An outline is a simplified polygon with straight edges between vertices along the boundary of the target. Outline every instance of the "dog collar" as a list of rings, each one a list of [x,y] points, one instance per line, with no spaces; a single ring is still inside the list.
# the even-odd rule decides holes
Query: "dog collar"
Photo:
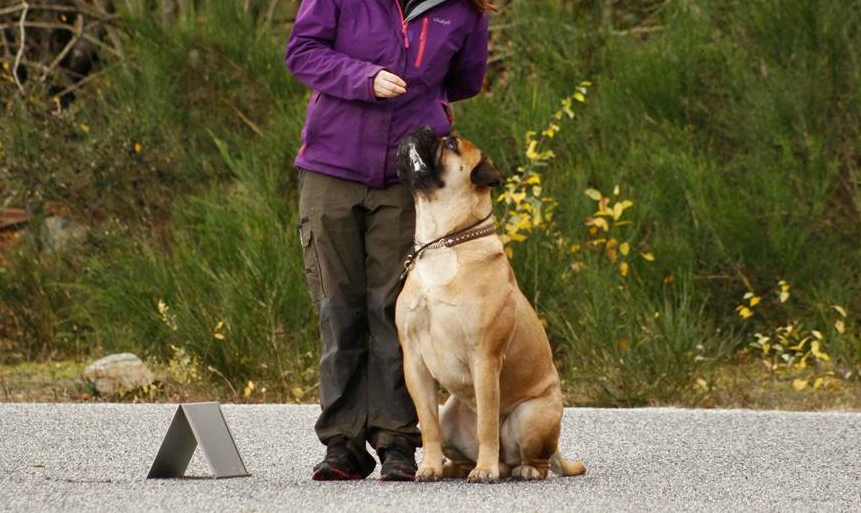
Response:
[[[447,248],[466,242],[494,234],[496,233],[496,222],[484,227],[480,226],[493,216],[492,210],[489,214],[479,221],[462,230],[451,233],[422,245],[418,240],[414,241],[415,246],[413,252],[408,255],[404,263],[404,270],[400,277],[402,284],[408,274],[414,267],[416,262],[422,255],[424,251],[432,249]]]
[[[424,251],[446,247],[450,247],[478,238],[490,235],[496,232],[497,226],[495,222],[485,227],[478,227],[458,232],[444,237],[427,244],[424,244],[418,241],[414,241],[416,252],[416,256],[419,256],[419,250]]]

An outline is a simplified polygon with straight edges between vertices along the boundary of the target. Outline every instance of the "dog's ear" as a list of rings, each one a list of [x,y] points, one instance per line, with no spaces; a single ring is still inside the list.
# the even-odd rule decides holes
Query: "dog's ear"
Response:
[[[472,183],[479,186],[494,187],[500,185],[502,178],[499,172],[490,162],[487,158],[483,158],[475,168],[471,171],[470,178]]]

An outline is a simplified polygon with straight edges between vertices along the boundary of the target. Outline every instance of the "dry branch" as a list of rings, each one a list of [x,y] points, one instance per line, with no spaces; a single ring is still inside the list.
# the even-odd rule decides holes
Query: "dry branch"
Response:
[[[105,74],[107,70],[100,70],[100,71],[91,73],[75,83],[59,92],[53,95],[54,97],[59,98],[63,97],[64,95],[68,94],[77,90],[91,81]]]
[[[1,9],[0,10],[0,16],[7,14],[10,14],[18,11],[24,8],[24,4],[22,1],[22,3],[14,6]]]
[[[22,10],[19,24],[20,26],[20,44],[14,63],[12,74],[16,84],[22,95],[26,94],[22,84],[21,83],[18,74],[18,69],[24,53],[26,38],[26,31],[25,29],[26,17],[29,7],[28,3],[25,0],[22,4]]]
[[[63,49],[49,65],[43,74],[40,80],[44,82],[48,76],[65,57],[78,42],[82,35],[84,28],[83,15],[76,15],[75,26],[75,33]]]

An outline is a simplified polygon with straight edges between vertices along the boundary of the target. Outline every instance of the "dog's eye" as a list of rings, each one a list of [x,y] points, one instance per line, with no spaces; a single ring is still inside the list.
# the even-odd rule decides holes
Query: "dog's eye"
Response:
[[[446,148],[455,151],[457,151],[457,139],[454,137],[450,137],[446,139],[445,143],[444,143]]]

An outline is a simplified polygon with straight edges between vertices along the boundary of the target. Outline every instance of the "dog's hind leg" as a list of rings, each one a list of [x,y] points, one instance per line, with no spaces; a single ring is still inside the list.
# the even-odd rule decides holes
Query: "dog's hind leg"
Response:
[[[554,394],[529,400],[519,405],[503,422],[501,433],[503,460],[512,467],[511,474],[513,478],[525,480],[545,479],[550,466],[550,460],[556,451],[560,429],[562,408],[561,399]]]

